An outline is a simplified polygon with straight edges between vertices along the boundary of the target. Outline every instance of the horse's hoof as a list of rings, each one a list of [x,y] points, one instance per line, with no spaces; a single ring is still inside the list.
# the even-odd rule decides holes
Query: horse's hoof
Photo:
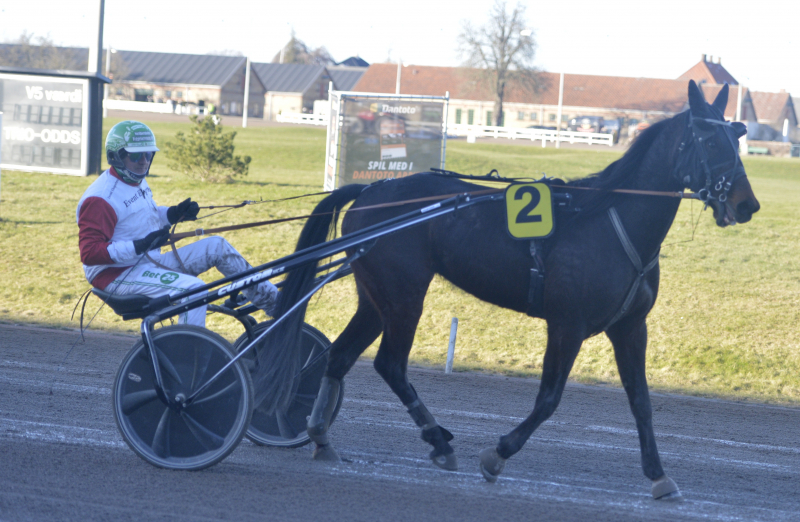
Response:
[[[492,483],[496,482],[499,475],[502,471],[504,467],[506,459],[501,458],[495,448],[491,447],[492,448],[486,448],[479,453],[481,471],[484,477],[488,482]]]
[[[331,444],[321,445],[317,444],[315,448],[312,456],[314,460],[318,461],[327,462],[341,462],[341,458]]]
[[[439,455],[435,457],[432,457],[432,462],[438,467],[445,470],[450,471],[457,471],[458,467],[457,460],[455,453],[451,453],[447,455]]]
[[[652,488],[652,495],[654,499],[658,500],[681,501],[683,498],[676,484],[672,479],[665,475],[660,479],[653,481]]]

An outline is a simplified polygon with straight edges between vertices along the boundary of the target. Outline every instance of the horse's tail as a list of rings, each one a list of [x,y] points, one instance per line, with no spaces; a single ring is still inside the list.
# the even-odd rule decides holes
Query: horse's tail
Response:
[[[296,389],[296,376],[300,368],[299,353],[296,349],[299,345],[301,331],[307,307],[307,303],[299,307],[270,333],[257,347],[258,364],[252,376],[255,392],[255,405],[268,414],[287,410]],[[348,185],[333,192],[319,203],[313,211],[314,216],[308,219],[302,230],[296,246],[296,251],[304,249],[324,242],[335,229],[340,211],[344,206],[358,197],[366,185]],[[273,317],[279,319],[306,294],[311,290],[316,274],[317,262],[311,262],[290,271],[282,287]]]

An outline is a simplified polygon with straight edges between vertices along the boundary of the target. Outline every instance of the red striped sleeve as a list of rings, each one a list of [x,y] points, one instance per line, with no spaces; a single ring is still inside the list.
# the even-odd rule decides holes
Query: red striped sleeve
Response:
[[[107,248],[111,241],[117,221],[116,213],[106,201],[98,197],[88,197],[83,203],[79,212],[78,222],[79,230],[79,249],[82,263],[89,266],[96,265],[106,265],[114,263],[108,252]]]

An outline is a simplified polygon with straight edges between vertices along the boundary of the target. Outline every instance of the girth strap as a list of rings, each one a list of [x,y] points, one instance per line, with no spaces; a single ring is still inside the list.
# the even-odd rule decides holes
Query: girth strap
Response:
[[[658,263],[660,250],[655,255],[653,259],[643,268],[641,259],[625,230],[617,211],[614,207],[609,207],[608,212],[609,218],[625,251],[636,270],[637,274],[621,307],[613,317],[602,329],[604,332],[626,314],[634,298],[645,275]]]
[[[538,240],[532,239],[530,242],[530,253],[533,265],[530,270],[530,275],[528,299],[527,315],[534,317],[540,317],[543,311],[544,277],[544,264],[540,254],[541,244],[537,246]]]

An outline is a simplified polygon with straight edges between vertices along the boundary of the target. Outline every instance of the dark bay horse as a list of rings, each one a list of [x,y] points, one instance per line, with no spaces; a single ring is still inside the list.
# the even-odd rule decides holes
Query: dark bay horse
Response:
[[[645,368],[647,336],[646,317],[656,301],[659,282],[658,253],[679,208],[680,198],[615,192],[616,188],[679,193],[688,188],[711,206],[719,227],[747,222],[760,209],[738,156],[738,139],[745,126],[723,121],[728,94],[727,84],[712,104],[708,104],[694,82],[689,83],[689,110],[649,127],[623,156],[600,173],[553,189],[572,193],[580,211],[558,216],[556,230],[539,253],[544,265],[543,305],[535,315],[547,321],[548,338],[539,391],[532,412],[521,424],[479,455],[484,478],[494,483],[508,458],[518,452],[539,425],[551,416],[557,406],[574,361],[584,340],[604,331],[612,343],[621,379],[638,429],[644,474],[653,482],[652,493],[655,498],[678,498],[681,492],[662,468],[656,445]],[[450,471],[457,468],[451,433],[438,424],[407,379],[407,362],[429,284],[435,273],[486,302],[530,315],[529,288],[533,263],[529,242],[512,239],[506,231],[503,201],[493,201],[464,209],[379,239],[367,254],[352,264],[358,295],[358,310],[330,350],[325,374],[307,429],[316,444],[314,459],[339,460],[327,433],[342,381],[361,353],[382,333],[374,367],[406,407],[425,440],[434,446],[430,456],[435,464]],[[354,201],[342,223],[342,233],[350,233],[427,204],[422,203],[353,212],[356,208],[437,195],[471,192],[486,188],[430,172],[366,186],[352,185],[335,191],[318,205],[314,214],[335,211]],[[288,320],[268,349],[259,351],[259,370],[254,376],[267,404],[278,409],[285,401],[297,366],[288,362],[305,309]],[[276,316],[280,316],[310,288],[315,266],[310,266],[291,272],[282,291]],[[322,216],[310,219],[301,233],[297,250],[322,242],[336,217]]]

